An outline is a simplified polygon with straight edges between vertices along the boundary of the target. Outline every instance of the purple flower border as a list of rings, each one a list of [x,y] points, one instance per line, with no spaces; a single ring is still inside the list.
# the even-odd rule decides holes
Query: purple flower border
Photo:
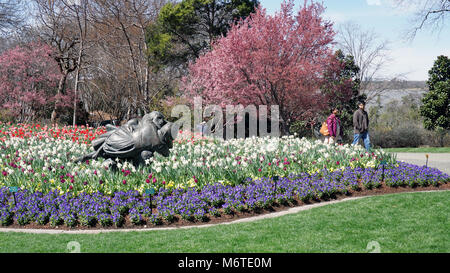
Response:
[[[238,186],[225,186],[221,184],[209,185],[200,190],[194,188],[169,191],[162,188],[152,197],[151,204],[149,196],[142,196],[136,191],[118,192],[111,196],[107,196],[100,193],[89,194],[83,193],[76,196],[71,193],[61,195],[54,191],[44,194],[40,192],[32,192],[25,190],[18,191],[15,196],[5,187],[0,189],[0,225],[7,226],[15,223],[24,226],[34,222],[40,225],[49,224],[55,226],[64,224],[69,227],[84,226],[89,227],[94,226],[98,223],[105,227],[112,226],[121,227],[125,222],[127,218],[135,225],[140,225],[146,222],[155,225],[162,224],[163,220],[171,222],[177,217],[191,221],[206,221],[211,218],[242,211],[256,211],[269,208],[276,204],[287,205],[298,199],[304,201],[328,198],[338,194],[345,194],[351,189],[355,190],[362,186],[368,189],[380,187],[383,177],[387,186],[395,187],[400,186],[435,186],[450,182],[450,176],[436,169],[399,162],[399,167],[389,166],[383,172],[382,168],[348,169],[329,172],[325,169],[318,173],[311,175],[304,173],[278,179],[268,178],[263,178],[255,180],[248,179]]]

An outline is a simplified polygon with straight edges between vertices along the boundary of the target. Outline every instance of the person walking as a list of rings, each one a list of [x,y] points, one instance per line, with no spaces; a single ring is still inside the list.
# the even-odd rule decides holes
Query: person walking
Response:
[[[341,122],[339,118],[339,110],[337,107],[333,108],[332,113],[327,119],[327,126],[329,134],[330,135],[325,137],[325,143],[329,144],[338,143],[342,143],[343,135],[343,131],[341,127]]]
[[[367,112],[365,110],[365,103],[363,102],[359,102],[358,105],[359,109],[355,112],[353,116],[354,136],[354,141],[353,141],[352,145],[356,145],[358,144],[360,139],[362,139],[364,143],[364,145],[367,151],[371,150],[370,149],[370,143],[369,130],[368,132],[369,126],[369,120]]]
[[[201,123],[197,125],[197,129],[200,134],[201,132],[201,136],[205,136],[207,132],[207,123],[205,121],[201,122]]]

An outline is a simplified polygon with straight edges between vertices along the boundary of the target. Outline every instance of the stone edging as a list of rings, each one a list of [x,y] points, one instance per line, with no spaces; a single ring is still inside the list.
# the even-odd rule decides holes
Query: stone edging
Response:
[[[371,197],[401,194],[427,193],[434,192],[445,192],[450,190],[438,190],[434,191],[427,191],[405,192],[382,195],[374,195],[346,198],[339,200],[323,202],[313,204],[290,208],[284,211],[277,212],[253,217],[245,218],[223,223],[176,227],[156,228],[127,229],[83,230],[67,230],[45,229],[26,229],[4,228],[0,228],[0,232],[15,232],[35,234],[94,234],[118,232],[146,232],[150,231],[173,230],[214,227],[215,226],[252,222],[264,219],[276,218],[281,216],[293,214],[315,208],[343,202],[367,198]]]

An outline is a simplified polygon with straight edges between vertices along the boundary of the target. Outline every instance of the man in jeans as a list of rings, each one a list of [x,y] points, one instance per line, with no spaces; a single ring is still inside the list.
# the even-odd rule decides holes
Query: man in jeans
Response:
[[[354,140],[352,144],[354,145],[358,144],[360,139],[362,138],[366,149],[368,152],[370,149],[370,140],[368,132],[369,122],[368,113],[364,110],[365,106],[365,102],[360,102],[358,103],[359,109],[354,113],[353,117],[354,133]]]

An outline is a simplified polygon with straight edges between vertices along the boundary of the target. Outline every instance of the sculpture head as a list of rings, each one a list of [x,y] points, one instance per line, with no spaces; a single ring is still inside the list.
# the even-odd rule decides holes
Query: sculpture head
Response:
[[[167,123],[164,119],[164,117],[161,112],[155,111],[149,114],[145,115],[143,119],[146,121],[150,121],[154,123],[157,128],[160,129]]]
[[[172,129],[173,123],[169,122],[167,122],[161,129],[159,132],[163,141],[164,144],[168,145],[169,149],[173,147],[173,141],[174,139],[172,135]]]

